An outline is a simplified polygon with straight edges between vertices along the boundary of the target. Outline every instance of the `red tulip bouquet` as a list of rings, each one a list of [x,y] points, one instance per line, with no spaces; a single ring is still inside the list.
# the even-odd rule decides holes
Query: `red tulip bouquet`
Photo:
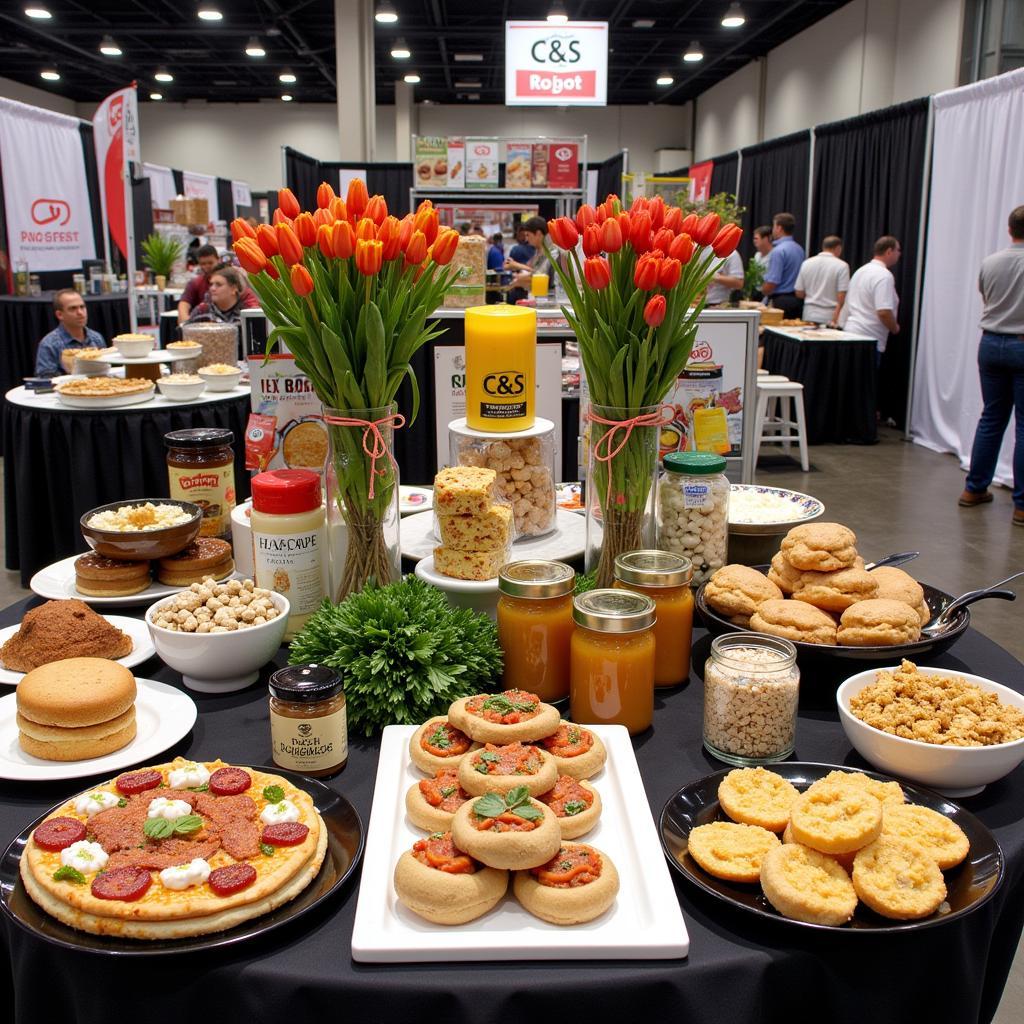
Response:
[[[660,429],[672,416],[661,406],[689,359],[706,288],[723,259],[736,249],[742,232],[736,224],[721,225],[717,214],[683,216],[680,208],[666,205],[661,197],[636,199],[627,213],[617,196],[611,195],[596,208],[583,204],[573,219],[564,216],[548,223],[549,239],[567,255],[565,266],[551,253],[553,267],[572,304],[564,311],[576,334],[590,398],[589,429],[588,509],[587,569],[597,568],[597,586],[611,586],[615,559],[621,553],[653,545],[651,504]],[[591,523],[601,532],[599,542],[592,536]],[[574,250],[581,238],[583,261]]]
[[[234,249],[273,327],[270,342],[283,341],[321,400],[332,443],[332,467],[338,484],[334,499],[347,527],[346,560],[338,600],[374,580],[382,584],[397,576],[400,564],[397,534],[397,469],[391,450],[392,431],[405,423],[394,401],[401,382],[408,376],[413,390],[412,418],[418,413],[419,393],[410,358],[426,341],[442,332],[426,319],[439,305],[458,272],[449,266],[458,242],[457,231],[439,228],[438,214],[428,201],[401,220],[389,215],[383,196],[369,197],[363,180],[353,180],[344,200],[325,182],[318,187],[316,212],[303,212],[290,189],[281,190],[273,225],[260,225],[255,231],[240,218],[231,224]],[[393,538],[385,538],[385,525],[394,519]]]

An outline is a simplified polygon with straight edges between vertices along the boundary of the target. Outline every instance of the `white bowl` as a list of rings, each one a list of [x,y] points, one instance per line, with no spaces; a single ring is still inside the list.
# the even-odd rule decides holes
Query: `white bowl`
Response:
[[[288,600],[273,592],[272,601],[281,614],[267,623],[224,633],[190,633],[174,631],[154,625],[153,619],[158,609],[170,602],[174,598],[164,598],[147,608],[145,619],[158,654],[165,663],[182,674],[186,687],[204,693],[227,693],[243,689],[257,680],[260,669],[272,659],[282,644],[290,607]]]
[[[169,400],[178,401],[187,401],[197,399],[207,388],[207,381],[201,380],[192,383],[168,381],[159,378],[157,385],[162,395]]]
[[[139,358],[147,355],[155,348],[156,338],[149,336],[144,338],[114,339],[113,344],[121,355],[126,358]]]
[[[435,568],[433,554],[419,560],[415,567],[415,575],[443,592],[450,605],[457,608],[467,608],[475,612],[487,615],[494,621],[497,616],[497,604],[499,596],[497,578],[485,581],[470,581],[452,578],[439,573]]]
[[[209,390],[213,392],[221,392],[233,390],[239,383],[242,375],[242,370],[237,370],[233,373],[229,374],[219,373],[206,373],[202,367],[197,372],[204,380]]]
[[[1024,761],[1024,739],[992,746],[968,747],[931,744],[892,735],[868,725],[853,715],[850,709],[850,698],[875,681],[877,672],[893,669],[870,669],[848,677],[837,690],[837,703],[841,723],[848,739],[861,756],[879,770],[931,787],[953,798],[977,794],[988,784],[1002,778]],[[1024,695],[984,677],[942,668],[918,667],[922,675],[958,676],[986,691],[997,693],[1001,702],[1024,710]]]

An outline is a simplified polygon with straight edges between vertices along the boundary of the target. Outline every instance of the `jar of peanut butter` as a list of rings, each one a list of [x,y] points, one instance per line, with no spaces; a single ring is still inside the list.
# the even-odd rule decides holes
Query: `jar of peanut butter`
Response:
[[[170,497],[199,505],[203,512],[200,535],[227,539],[230,535],[230,518],[236,497],[234,472],[233,431],[221,428],[195,428],[169,432],[164,435],[167,457]]]

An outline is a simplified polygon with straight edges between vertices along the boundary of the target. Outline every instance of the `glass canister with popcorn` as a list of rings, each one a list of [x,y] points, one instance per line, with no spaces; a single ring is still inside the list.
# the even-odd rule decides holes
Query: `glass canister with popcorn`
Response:
[[[692,586],[697,587],[726,562],[728,538],[728,507],[730,484],[725,475],[726,459],[712,452],[672,452],[663,458],[664,472],[659,482],[658,515],[659,548],[689,558],[693,567]]]

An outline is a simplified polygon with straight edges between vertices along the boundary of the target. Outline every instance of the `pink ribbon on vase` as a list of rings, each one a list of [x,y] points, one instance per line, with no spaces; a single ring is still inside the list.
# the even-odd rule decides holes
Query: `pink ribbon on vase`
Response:
[[[607,464],[608,481],[606,499],[606,505],[611,503],[612,483],[611,463],[628,442],[635,427],[663,427],[672,422],[675,415],[674,409],[668,405],[662,405],[656,411],[621,420],[606,419],[594,413],[592,405],[587,412],[587,420],[592,423],[599,423],[610,428],[593,446],[593,459]],[[625,433],[616,444],[614,440],[616,434],[624,429]]]
[[[365,453],[371,460],[369,480],[368,497],[372,502],[375,491],[375,476],[387,474],[386,468],[378,469],[377,462],[382,456],[387,456],[396,474],[399,472],[395,458],[386,443],[381,432],[381,426],[387,426],[393,430],[401,428],[405,423],[405,417],[397,412],[373,421],[328,415],[325,411],[324,420],[327,424],[349,427],[363,427],[362,446]],[[369,441],[372,437],[372,448]]]

